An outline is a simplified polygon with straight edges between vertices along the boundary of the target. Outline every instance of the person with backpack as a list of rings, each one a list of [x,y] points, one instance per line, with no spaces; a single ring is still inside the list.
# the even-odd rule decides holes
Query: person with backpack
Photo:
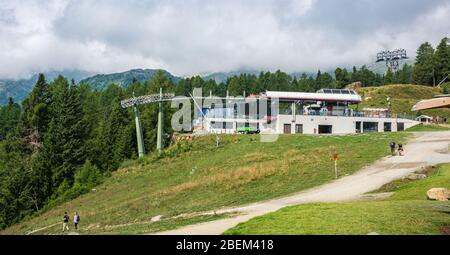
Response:
[[[393,156],[395,156],[395,152],[396,144],[393,140],[390,144],[391,154]]]
[[[80,220],[80,217],[77,211],[74,216],[74,225],[76,230],[77,228],[77,226]]]
[[[403,156],[404,155],[403,151],[404,153],[403,146],[400,142],[398,145],[398,150],[399,156]]]
[[[70,218],[68,214],[66,213],[68,212],[65,212],[63,218],[63,232],[67,229],[68,232],[69,230],[69,220]]]

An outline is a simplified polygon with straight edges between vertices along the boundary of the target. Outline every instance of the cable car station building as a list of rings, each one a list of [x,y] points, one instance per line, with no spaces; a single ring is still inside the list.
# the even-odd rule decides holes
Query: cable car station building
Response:
[[[389,132],[402,131],[420,123],[415,120],[390,116],[388,109],[375,109],[365,108],[361,111],[357,111],[357,106],[362,100],[356,91],[348,89],[321,89],[315,93],[299,92],[266,91],[260,95],[247,97],[242,102],[220,106],[210,105],[203,106],[203,114],[202,118],[194,120],[194,132],[201,130],[211,133],[221,133],[256,132],[276,134],[347,134],[373,132]],[[259,111],[262,98],[267,102],[267,113],[261,113]],[[255,104],[253,109],[257,109],[256,114],[250,114],[248,109],[252,107],[251,104]],[[271,110],[274,103],[278,103],[278,110]],[[240,106],[243,110],[237,111]]]

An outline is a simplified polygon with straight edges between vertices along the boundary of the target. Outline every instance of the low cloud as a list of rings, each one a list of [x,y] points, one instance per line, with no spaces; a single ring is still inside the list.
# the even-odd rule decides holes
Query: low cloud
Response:
[[[176,1],[119,1],[115,0],[103,1],[76,0],[22,1],[0,0],[0,77],[15,78],[41,71],[69,69],[77,69],[95,72],[113,72],[136,68],[163,68],[178,75],[191,75],[219,71],[227,71],[245,68],[270,70],[305,71],[327,70],[336,66],[357,65],[371,63],[377,51],[404,47],[412,57],[418,45],[426,40],[435,44],[450,31],[450,2],[437,0],[425,1],[374,1],[290,0],[204,1],[200,0]]]

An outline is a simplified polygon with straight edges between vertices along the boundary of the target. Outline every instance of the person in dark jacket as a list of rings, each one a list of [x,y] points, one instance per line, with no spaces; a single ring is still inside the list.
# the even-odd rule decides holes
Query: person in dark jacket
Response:
[[[400,142],[398,145],[398,150],[399,156],[403,156],[404,155],[404,151],[403,146]]]
[[[65,212],[63,218],[63,232],[67,229],[68,232],[69,230],[69,220],[70,218],[68,214],[66,213],[68,212]]]
[[[390,144],[391,154],[393,156],[395,156],[395,152],[396,144],[393,140]]]

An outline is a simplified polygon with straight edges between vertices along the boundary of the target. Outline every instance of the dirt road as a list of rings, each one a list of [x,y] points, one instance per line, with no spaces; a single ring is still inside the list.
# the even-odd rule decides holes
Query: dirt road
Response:
[[[344,177],[330,183],[285,197],[256,203],[234,208],[228,208],[215,211],[219,213],[239,212],[241,214],[235,217],[192,225],[169,231],[161,232],[154,234],[175,235],[197,235],[220,234],[228,229],[248,220],[254,217],[272,212],[286,206],[314,202],[329,202],[348,201],[358,199],[363,194],[377,189],[383,185],[397,179],[401,178],[426,166],[450,162],[449,146],[450,142],[450,131],[443,132],[419,132],[414,134],[415,136],[408,144],[404,146],[406,155],[404,156],[386,157],[376,162],[372,165],[364,168],[353,175]]]

